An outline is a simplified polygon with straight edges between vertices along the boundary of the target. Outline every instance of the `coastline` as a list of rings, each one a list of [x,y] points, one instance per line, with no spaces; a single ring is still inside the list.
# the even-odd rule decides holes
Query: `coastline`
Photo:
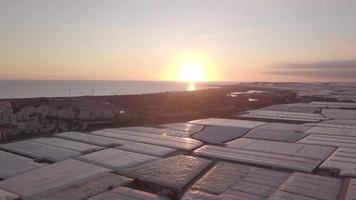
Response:
[[[78,80],[70,80],[66,81],[62,80],[0,80],[0,99],[28,98],[49,97],[69,97],[92,96],[103,96],[122,95],[145,94],[164,92],[184,91],[188,89],[191,83],[185,82],[163,81],[101,81],[91,80],[93,81],[85,80],[84,81]],[[199,82],[194,85],[193,89],[206,89],[210,87],[208,85],[213,83],[217,85],[231,84],[232,83],[218,82]]]
[[[188,91],[163,92],[147,94],[115,95],[91,96],[67,97],[47,97],[6,99],[0,100],[0,102],[8,102],[11,106],[11,111],[16,118],[20,117],[21,121],[15,120],[14,125],[31,128],[20,131],[11,140],[68,131],[91,131],[103,128],[134,126],[155,126],[160,124],[184,122],[204,118],[235,118],[239,113],[251,110],[278,104],[323,100],[326,98],[312,97],[300,97],[293,91],[268,88],[246,84],[237,84],[216,87],[202,90]],[[3,128],[12,128],[5,125]],[[26,119],[21,119],[24,115]],[[265,92],[258,92],[262,90]]]
[[[143,94],[115,95],[80,96],[74,97],[48,97],[26,98],[13,98],[1,99],[0,101],[7,101],[12,103],[15,110],[19,110],[24,107],[29,106],[38,106],[42,104],[49,104],[59,102],[66,103],[76,101],[85,101],[108,102],[112,104],[126,109],[130,113],[137,115],[141,115],[143,119],[139,120],[146,124],[179,121],[186,121],[190,119],[195,119],[201,117],[229,117],[231,114],[245,110],[265,106],[273,103],[283,103],[291,100],[288,98],[273,98],[273,93],[261,94],[253,95],[261,100],[255,102],[249,102],[247,96],[241,96],[237,98],[232,98],[227,96],[228,93],[238,91],[247,91],[251,89],[257,89],[252,87],[239,85],[231,85],[223,86],[221,85],[217,87],[192,91],[180,91],[162,92]],[[168,115],[172,115],[169,120],[165,120]],[[144,116],[150,115],[148,113],[152,114],[149,118]],[[177,116],[186,116],[182,118]]]

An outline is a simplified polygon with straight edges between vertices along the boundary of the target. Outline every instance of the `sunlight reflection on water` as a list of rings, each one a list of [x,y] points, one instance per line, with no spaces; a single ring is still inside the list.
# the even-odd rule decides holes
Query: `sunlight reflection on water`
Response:
[[[196,86],[195,82],[189,82],[186,90],[189,91],[195,91],[196,90]]]

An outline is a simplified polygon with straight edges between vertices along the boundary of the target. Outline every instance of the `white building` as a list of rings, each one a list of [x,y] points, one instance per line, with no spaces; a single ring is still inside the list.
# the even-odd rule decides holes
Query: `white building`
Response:
[[[0,125],[9,124],[11,124],[13,121],[13,111],[12,106],[10,102],[0,102]]]

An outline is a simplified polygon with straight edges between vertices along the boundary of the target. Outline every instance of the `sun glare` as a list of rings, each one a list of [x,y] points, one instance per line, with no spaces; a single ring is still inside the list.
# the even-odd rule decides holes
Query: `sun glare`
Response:
[[[203,76],[203,68],[201,64],[199,63],[186,63],[181,66],[181,80],[191,82],[195,82],[202,81],[204,77]]]
[[[216,64],[212,62],[213,57],[206,55],[198,51],[192,52],[194,51],[186,51],[188,52],[178,54],[174,56],[170,64],[166,68],[163,74],[165,80],[176,81],[187,82],[191,83],[196,82],[203,82],[216,81],[219,77],[219,73],[216,69]]]

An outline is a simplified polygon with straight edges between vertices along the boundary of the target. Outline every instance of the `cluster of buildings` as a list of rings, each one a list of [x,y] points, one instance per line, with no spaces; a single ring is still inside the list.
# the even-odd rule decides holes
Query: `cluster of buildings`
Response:
[[[251,83],[247,84],[249,85],[261,88],[272,89],[278,89],[292,91],[296,92],[298,96],[305,97],[305,96],[316,97],[332,98],[341,101],[356,101],[356,84],[351,82],[352,83]]]
[[[24,136],[24,135],[40,133],[57,132],[65,131],[71,129],[79,129],[87,123],[93,123],[97,122],[110,121],[117,115],[125,113],[122,109],[120,109],[109,103],[89,101],[78,101],[67,103],[60,102],[46,103],[35,106],[26,106],[14,109],[10,102],[2,101],[0,104],[0,141],[5,139]]]

